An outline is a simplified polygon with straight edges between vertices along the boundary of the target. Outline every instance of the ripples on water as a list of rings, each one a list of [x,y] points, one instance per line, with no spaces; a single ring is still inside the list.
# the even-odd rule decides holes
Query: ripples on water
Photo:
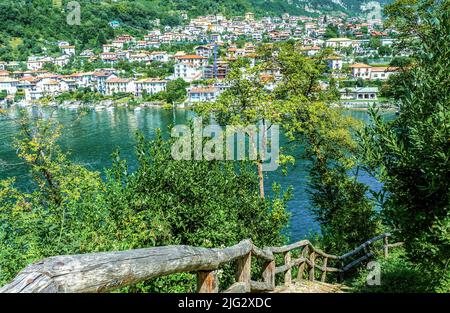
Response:
[[[98,112],[92,111],[80,117],[76,111],[61,109],[45,113],[48,117],[57,119],[63,126],[60,144],[65,151],[70,151],[72,160],[85,166],[90,169],[102,171],[106,167],[111,166],[111,154],[119,147],[121,156],[129,161],[131,171],[136,165],[134,157],[135,134],[138,130],[143,131],[147,138],[152,138],[158,128],[167,133],[169,125],[186,123],[193,113],[186,110],[175,110],[175,111],[153,108],[136,111],[125,109],[106,110]],[[268,193],[273,181],[277,181],[284,188],[294,186],[293,198],[288,205],[291,216],[288,232],[292,241],[301,239],[320,230],[308,208],[310,204],[305,186],[307,182],[305,161],[299,160],[284,176],[280,169],[274,172],[267,172],[266,187]],[[0,117],[0,179],[11,177],[16,177],[17,185],[25,189],[30,189],[31,187],[26,168],[17,157],[13,144],[14,137],[17,132],[17,128],[13,122]],[[375,189],[379,188],[378,183],[367,175],[362,175],[360,179]],[[367,120],[367,113],[362,111],[348,111],[351,115],[358,119]],[[13,110],[10,116],[17,117],[17,112]]]

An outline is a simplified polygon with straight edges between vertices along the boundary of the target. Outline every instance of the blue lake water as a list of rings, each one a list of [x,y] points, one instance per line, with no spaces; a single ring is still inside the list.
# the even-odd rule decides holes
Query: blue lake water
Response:
[[[186,123],[193,116],[192,112],[185,110],[167,110],[155,108],[151,108],[138,111],[126,109],[117,109],[110,111],[90,111],[81,116],[75,111],[64,109],[58,109],[47,113],[49,117],[57,120],[64,126],[60,143],[64,151],[70,151],[72,160],[85,166],[90,169],[102,171],[106,167],[111,165],[111,155],[116,149],[120,149],[122,157],[129,161],[131,170],[135,164],[134,156],[135,134],[138,130],[143,132],[148,138],[152,138],[158,128],[166,132],[170,125]],[[273,172],[267,172],[265,181],[267,193],[270,193],[271,186],[274,181],[279,182],[285,189],[289,186],[294,186],[293,198],[288,205],[291,216],[288,231],[291,241],[301,239],[310,234],[320,230],[309,210],[310,204],[306,186],[307,181],[306,162],[298,158],[296,164],[288,171],[287,175],[283,175],[280,169]],[[0,117],[0,179],[11,177],[16,177],[16,182],[21,188],[28,189],[32,188],[26,168],[17,157],[13,144],[14,138],[17,133],[17,127],[14,122]],[[378,182],[367,175],[361,175],[360,179],[375,189],[379,188]],[[364,121],[368,120],[367,112],[361,111],[347,111],[350,115]],[[11,116],[15,116],[14,110]]]

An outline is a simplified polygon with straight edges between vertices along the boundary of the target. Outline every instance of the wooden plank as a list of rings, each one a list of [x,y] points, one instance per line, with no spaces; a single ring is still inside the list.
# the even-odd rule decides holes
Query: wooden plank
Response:
[[[309,251],[309,247],[307,246],[305,246],[302,252],[302,257],[303,257],[305,261],[300,264],[297,276],[297,281],[303,280],[303,275],[307,265],[306,258],[308,255]]]
[[[114,252],[105,252],[76,255],[50,257],[29,266],[19,273],[17,277],[10,283],[1,288],[0,292],[22,293],[39,292],[104,292],[157,277],[183,272],[216,270],[219,266],[248,254],[252,248],[251,240],[244,240],[238,244],[224,249],[211,249],[187,246],[170,246]]]
[[[197,292],[200,293],[217,293],[218,291],[218,285],[219,285],[216,271],[200,271],[198,272],[197,273]]]
[[[354,255],[363,250],[368,246],[374,242],[386,237],[390,236],[390,234],[389,233],[385,233],[380,235],[379,235],[370,239],[362,244],[358,247],[351,251],[339,257],[339,259],[345,259]]]
[[[310,255],[309,261],[311,262],[309,273],[309,279],[310,281],[314,281],[315,279],[315,253],[313,250]]]
[[[259,258],[263,259],[267,261],[271,261],[275,259],[274,258],[272,251],[268,248],[261,249],[253,245],[252,248],[252,255],[258,258]]]
[[[285,286],[289,286],[291,283],[292,278],[291,265],[291,252],[286,252],[284,258],[285,264],[288,265],[288,268],[285,273],[284,278],[284,282]]]
[[[243,257],[238,259],[237,262],[236,276],[235,278],[237,282],[241,282],[248,283],[250,282],[251,274],[251,252],[248,253],[248,254]]]
[[[358,264],[374,256],[374,253],[367,253],[361,257],[351,262],[342,268],[343,272],[345,272],[347,271]]]
[[[323,268],[321,278],[321,282],[325,282],[326,281],[327,265],[328,258],[324,258],[323,264]]]
[[[281,247],[272,247],[269,249],[273,252],[271,253],[285,253],[294,249],[306,246],[310,244],[311,243],[307,240],[303,240],[292,244],[283,246]]]
[[[275,287],[275,261],[265,262],[263,269],[262,277],[264,282],[265,283],[272,287],[273,290]]]
[[[290,269],[291,269],[295,266],[299,266],[301,264],[306,261],[306,259],[302,257],[299,258],[292,261],[288,264],[285,264],[281,266],[275,267],[275,274],[283,273]]]

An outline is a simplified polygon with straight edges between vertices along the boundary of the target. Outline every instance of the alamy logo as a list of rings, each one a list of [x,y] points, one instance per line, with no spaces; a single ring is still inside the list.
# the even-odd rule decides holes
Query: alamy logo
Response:
[[[172,157],[176,160],[246,160],[259,160],[263,162],[262,167],[262,171],[273,171],[278,168],[279,154],[279,125],[272,125],[268,128],[265,124],[241,126],[228,125],[224,128],[218,125],[211,125],[203,126],[202,118],[196,117],[193,121],[193,127],[186,125],[177,125],[172,128],[171,135],[173,138],[177,138],[172,147],[171,151]]]
[[[367,264],[367,269],[370,270],[366,278],[366,282],[368,286],[377,286],[381,285],[381,267],[380,263],[375,261],[372,261]]]

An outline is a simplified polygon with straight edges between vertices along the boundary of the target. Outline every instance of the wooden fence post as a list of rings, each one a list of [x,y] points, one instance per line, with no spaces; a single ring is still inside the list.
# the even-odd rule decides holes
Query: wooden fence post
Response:
[[[200,271],[198,272],[197,273],[197,291],[200,293],[217,293],[218,291],[218,285],[217,272],[215,271]]]
[[[384,252],[384,257],[387,258],[388,256],[388,236],[385,236],[384,239],[384,248],[383,246],[384,250],[383,248]]]
[[[299,281],[303,279],[303,274],[307,265],[306,261],[305,261],[300,264],[297,276],[297,281]],[[309,247],[307,246],[305,246],[302,252],[302,257],[306,259],[309,251]]]
[[[273,288],[275,288],[275,260],[268,262],[264,265],[264,269],[262,274],[263,280],[266,283]]]
[[[285,286],[289,286],[291,284],[292,276],[291,268],[287,269],[284,276],[284,280]],[[287,252],[286,254],[285,252],[284,260],[286,265],[289,265],[291,261],[291,252]]]
[[[316,252],[312,251],[309,258],[311,263],[311,267],[309,273],[309,279],[310,281],[314,281],[315,279],[315,253]]]
[[[237,260],[237,264],[236,277],[235,275],[236,282],[240,282],[249,283],[251,278],[251,252],[249,253],[243,257]]]
[[[327,266],[327,262],[328,258],[325,257],[323,263],[323,265],[324,271],[322,271],[321,282],[325,282],[326,280]]]

